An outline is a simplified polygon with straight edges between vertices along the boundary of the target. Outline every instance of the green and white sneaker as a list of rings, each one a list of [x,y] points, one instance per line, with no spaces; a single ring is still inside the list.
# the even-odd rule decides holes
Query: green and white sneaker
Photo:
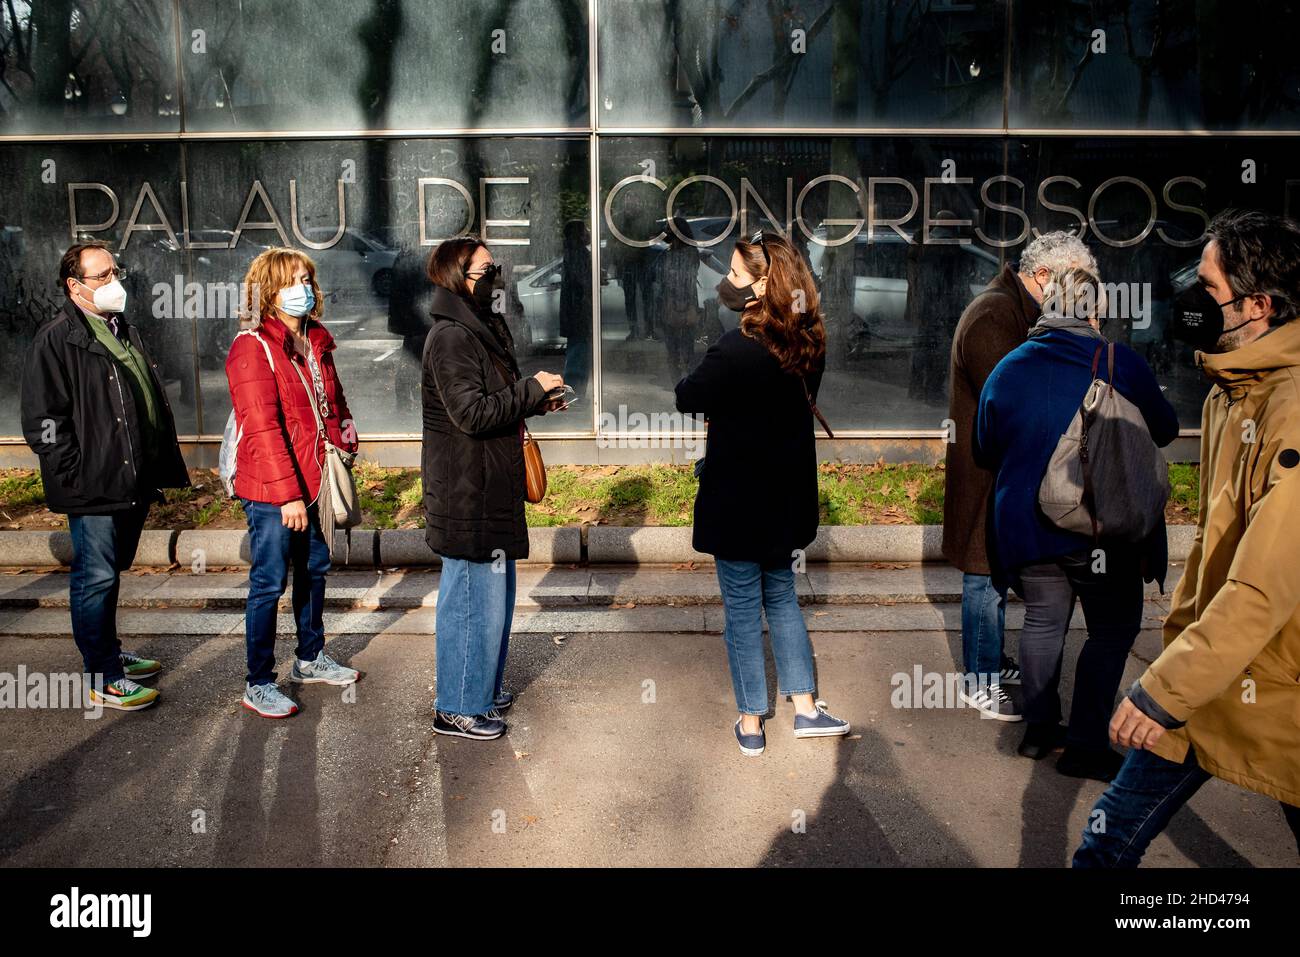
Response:
[[[325,683],[337,686],[345,686],[356,682],[361,677],[357,670],[339,664],[321,651],[315,660],[310,662],[295,658],[289,679],[296,683]]]
[[[263,717],[279,719],[289,717],[299,711],[298,705],[281,691],[274,683],[246,685],[246,691],[242,701],[243,706]]]
[[[124,670],[125,676],[133,680],[147,679],[154,677],[163,669],[159,661],[142,657],[129,652],[122,652],[119,656]]]
[[[128,678],[124,678],[108,684],[100,691],[93,688],[87,693],[91,704],[111,709],[129,711],[141,710],[154,704],[161,697],[158,690],[143,687]]]

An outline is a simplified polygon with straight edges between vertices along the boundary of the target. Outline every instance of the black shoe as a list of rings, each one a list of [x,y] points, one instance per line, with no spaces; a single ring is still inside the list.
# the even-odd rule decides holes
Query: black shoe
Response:
[[[506,730],[506,723],[498,717],[494,718],[487,715],[459,715],[435,710],[433,729],[435,733],[477,740],[492,740],[500,737]]]
[[[1116,776],[1124,760],[1123,756],[1109,748],[1097,750],[1076,747],[1066,747],[1058,761],[1056,767],[1059,773],[1067,776],[1092,779],[1108,783]]]
[[[1046,757],[1053,751],[1064,747],[1066,738],[1067,728],[1059,723],[1032,723],[1027,726],[1023,739],[1017,750],[1020,755],[1036,761]]]
[[[1013,658],[1003,655],[1000,674],[1000,684],[1005,686],[1021,684],[1021,672],[1017,663]]]
[[[513,704],[516,697],[514,693],[504,690],[493,698],[493,709],[498,712],[506,712]]]

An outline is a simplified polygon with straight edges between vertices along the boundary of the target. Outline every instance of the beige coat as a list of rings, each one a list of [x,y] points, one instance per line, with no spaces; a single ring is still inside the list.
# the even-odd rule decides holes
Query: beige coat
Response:
[[[1140,679],[1143,688],[1184,727],[1166,733],[1152,750],[1168,760],[1182,762],[1191,743],[1202,769],[1229,782],[1300,807],[1300,323],[1297,319],[1241,348],[1225,354],[1197,354],[1203,371],[1215,384],[1203,405],[1199,524],[1185,572],[1174,593],[1164,629],[1164,650]]]

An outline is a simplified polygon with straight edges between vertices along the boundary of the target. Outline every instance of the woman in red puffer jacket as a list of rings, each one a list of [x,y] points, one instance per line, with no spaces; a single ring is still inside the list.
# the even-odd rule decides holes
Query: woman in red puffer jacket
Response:
[[[239,439],[233,485],[249,524],[250,587],[246,608],[247,683],[243,706],[265,717],[289,717],[299,707],[277,688],[274,667],[277,606],[292,573],[292,600],[298,643],[289,680],[298,683],[351,684],[359,674],[337,663],[324,653],[323,607],[326,575],[330,567],[330,547],[322,533],[316,506],[323,478],[324,441],[317,427],[317,410],[331,443],[352,453],[357,449],[356,433],[332,356],[334,339],[320,322],[322,299],[312,260],[297,250],[273,247],[254,258],[245,279],[245,326],[230,348],[226,368]]]

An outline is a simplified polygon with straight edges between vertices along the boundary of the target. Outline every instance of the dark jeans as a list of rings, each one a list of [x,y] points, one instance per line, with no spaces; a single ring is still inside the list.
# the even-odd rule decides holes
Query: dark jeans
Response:
[[[668,355],[670,372],[675,382],[691,372],[694,364],[694,343],[696,327],[693,325],[677,326],[664,323],[662,332]]]
[[[1084,830],[1083,841],[1073,856],[1073,868],[1107,867],[1136,868],[1153,838],[1164,830],[1174,815],[1211,776],[1198,765],[1194,749],[1189,747],[1187,757],[1181,764],[1166,760],[1147,750],[1130,749],[1118,774],[1095,805]],[[1300,853],[1300,808],[1282,803],[1284,816],[1294,835]]]
[[[1142,576],[1136,560],[1113,546],[1105,551],[1105,572],[1094,572],[1092,552],[1060,558],[1054,563],[1025,566],[1016,574],[1013,584],[1025,603],[1025,620],[1019,647],[1025,720],[1032,723],[1057,723],[1061,717],[1059,686],[1064,643],[1076,596],[1082,605],[1088,633],[1077,662],[1067,741],[1068,746],[1097,750],[1109,748],[1108,728],[1125,663],[1140,627],[1144,600]]]
[[[566,342],[563,378],[565,383],[573,388],[578,399],[586,396],[588,388],[592,362],[592,347],[590,339],[571,339]]]
[[[73,549],[70,579],[70,597],[72,628],[75,642],[83,658],[85,674],[102,676],[105,685],[125,677],[120,658],[121,648],[116,631],[116,615],[121,573],[132,566],[148,510],[146,504],[129,510],[97,515],[69,515],[69,526]]]
[[[620,278],[624,296],[625,312],[628,321],[630,334],[634,337],[640,337],[638,317],[638,296],[640,300],[641,312],[645,318],[647,335],[652,334],[654,330],[650,306],[651,282],[649,271],[641,264],[629,263],[623,267]]]
[[[296,657],[301,660],[313,661],[324,648],[323,609],[327,574],[330,568],[330,550],[321,531],[316,506],[308,506],[309,529],[302,532],[292,531],[283,525],[280,506],[241,499],[249,529],[250,552],[249,591],[246,607],[247,682],[251,685],[274,683],[277,676],[274,670],[278,603],[285,590],[292,569],[292,605],[297,634]]]

